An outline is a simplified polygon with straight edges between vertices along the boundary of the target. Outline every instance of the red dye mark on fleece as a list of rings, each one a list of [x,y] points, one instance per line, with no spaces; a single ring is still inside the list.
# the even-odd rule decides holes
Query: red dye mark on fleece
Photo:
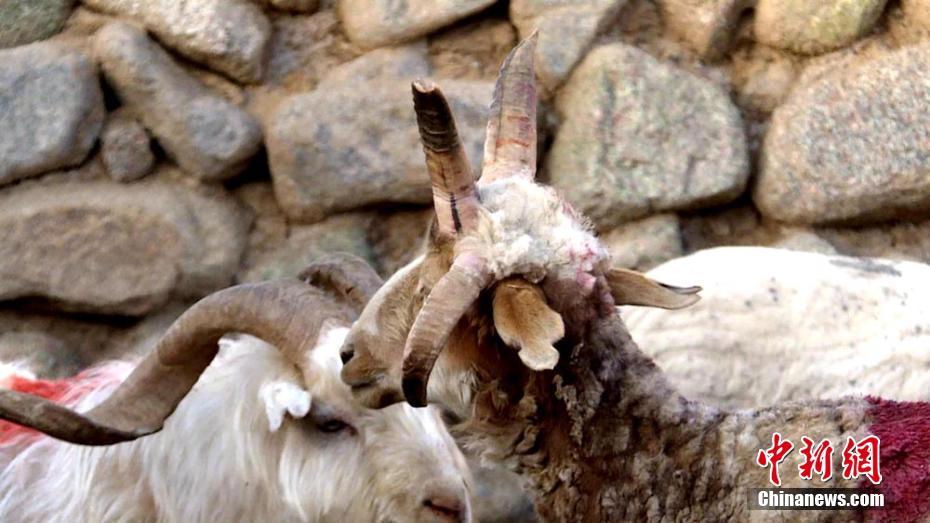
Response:
[[[112,381],[113,377],[97,369],[90,369],[70,378],[54,380],[32,379],[17,375],[9,376],[5,388],[19,392],[40,396],[51,401],[69,406],[73,406],[95,389],[107,382]],[[31,442],[40,437],[41,433],[14,423],[0,420],[0,445],[11,444],[17,445]]]
[[[899,402],[867,396],[866,401],[871,405],[867,413],[872,421],[868,431],[881,439],[880,464],[883,480],[880,485],[874,486],[867,479],[860,483],[861,487],[872,492],[882,492],[885,497],[885,508],[870,509],[866,514],[866,519],[870,521],[907,522],[920,520],[930,512],[930,402]]]

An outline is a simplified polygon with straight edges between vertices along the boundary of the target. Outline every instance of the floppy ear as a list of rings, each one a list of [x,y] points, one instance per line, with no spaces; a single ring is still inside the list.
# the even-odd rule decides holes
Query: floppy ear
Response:
[[[616,268],[610,270],[607,274],[607,280],[616,305],[635,305],[656,307],[668,309],[680,309],[691,305],[699,301],[700,297],[697,293],[701,291],[701,287],[695,286],[683,288],[664,284],[653,280],[641,273],[629,270]]]
[[[311,398],[309,393],[297,385],[287,381],[275,381],[263,384],[259,391],[259,398],[263,403],[271,432],[275,432],[281,427],[286,413],[295,418],[302,418],[309,412],[311,404]]]
[[[500,282],[495,289],[492,305],[494,325],[498,333],[506,344],[517,349],[519,357],[528,368],[535,370],[553,369],[558,362],[560,353],[551,345],[564,336],[564,326],[561,316],[547,305],[545,297],[537,287],[519,278],[510,278]]]

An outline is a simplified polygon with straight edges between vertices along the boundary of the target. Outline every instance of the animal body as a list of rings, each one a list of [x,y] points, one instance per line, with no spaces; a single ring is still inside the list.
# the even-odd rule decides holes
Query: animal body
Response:
[[[10,522],[100,522],[120,521],[169,522],[262,521],[303,522],[351,521],[456,523],[471,521],[470,478],[467,465],[435,409],[425,410],[402,405],[380,411],[359,406],[339,376],[342,363],[338,352],[355,309],[380,282],[373,273],[353,274],[354,279],[369,277],[370,287],[339,288],[345,270],[370,270],[346,258],[318,263],[307,277],[329,287],[328,292],[296,280],[233,288],[193,306],[162,339],[158,352],[139,363],[110,362],[67,380],[35,380],[15,370],[0,378],[6,418],[22,418],[22,414],[9,415],[9,405],[22,398],[54,413],[84,412],[50,428],[44,419],[46,431],[84,445],[64,442],[12,423],[0,422],[0,520]],[[201,365],[162,427],[130,428],[154,400],[161,409],[176,373],[185,373],[183,363],[154,379],[145,369],[165,364],[164,355],[175,342],[179,358],[199,349],[212,354],[192,356]],[[121,408],[127,422],[118,429],[105,424],[119,422],[107,416],[87,420],[104,405],[130,388],[135,388]],[[245,334],[222,335],[239,331],[263,334],[277,346]],[[118,443],[119,435],[140,435]],[[335,298],[334,287],[348,299]],[[291,334],[268,335],[281,329]]]
[[[495,92],[480,178],[471,173],[449,109],[438,87],[425,80],[413,84],[414,104],[433,187],[435,215],[425,255],[393,275],[368,303],[344,342],[342,376],[360,402],[379,408],[405,401],[416,406],[437,402],[461,419],[450,429],[464,447],[513,468],[529,481],[539,514],[547,521],[712,521],[775,520],[846,521],[858,519],[898,521],[925,520],[930,510],[930,404],[855,397],[821,401],[787,402],[756,410],[724,410],[680,395],[657,365],[635,345],[617,311],[618,304],[679,308],[696,302],[696,288],[668,287],[637,273],[611,269],[606,251],[578,214],[551,189],[535,184],[536,106],[533,65],[534,38],[519,44],[504,63]],[[772,486],[768,451],[787,439],[798,447],[780,463],[782,487],[862,487],[885,496],[884,508],[809,512],[750,511],[748,488]],[[827,481],[802,479],[798,473],[804,436],[816,443],[828,439],[838,449],[827,458],[836,473]],[[882,467],[878,481],[853,474],[841,474],[850,437],[855,443],[881,441],[871,457]]]
[[[687,397],[727,408],[763,407],[782,401],[835,398],[853,395],[875,395],[897,400],[920,401],[930,399],[930,314],[930,266],[921,263],[867,258],[858,258],[757,247],[723,247],[703,251],[664,263],[648,273],[650,277],[673,282],[697,279],[704,288],[700,302],[684,310],[674,311],[640,307],[624,307],[620,312],[626,326],[641,350],[653,358],[673,383]]]

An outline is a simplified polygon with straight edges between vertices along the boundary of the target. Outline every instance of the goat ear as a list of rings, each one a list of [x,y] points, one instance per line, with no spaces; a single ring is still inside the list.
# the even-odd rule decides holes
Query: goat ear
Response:
[[[648,306],[669,309],[680,309],[691,305],[699,301],[700,297],[697,293],[701,291],[701,287],[696,286],[688,287],[677,287],[661,283],[651,279],[639,272],[619,268],[610,270],[607,275],[607,280],[616,305],[631,305]]]
[[[501,281],[495,288],[492,305],[494,325],[498,333],[506,344],[517,349],[519,357],[528,368],[535,370],[553,369],[559,361],[559,352],[551,345],[564,336],[564,325],[561,316],[547,305],[545,297],[537,287],[519,278],[513,278]]]
[[[274,381],[263,385],[259,391],[259,397],[264,405],[270,431],[275,432],[281,427],[286,413],[295,418],[302,418],[308,414],[311,404],[311,398],[308,392],[292,382],[282,381]]]

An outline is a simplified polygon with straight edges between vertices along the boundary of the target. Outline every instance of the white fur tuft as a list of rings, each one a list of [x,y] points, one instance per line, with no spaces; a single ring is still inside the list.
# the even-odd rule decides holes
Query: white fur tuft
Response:
[[[578,275],[589,273],[596,267],[608,261],[609,255],[594,235],[588,222],[576,215],[554,190],[519,177],[499,179],[479,189],[484,210],[477,229],[459,242],[456,249],[471,250],[485,257],[496,280],[515,274],[521,274],[531,279],[540,279],[548,275],[564,278],[574,278]]]

